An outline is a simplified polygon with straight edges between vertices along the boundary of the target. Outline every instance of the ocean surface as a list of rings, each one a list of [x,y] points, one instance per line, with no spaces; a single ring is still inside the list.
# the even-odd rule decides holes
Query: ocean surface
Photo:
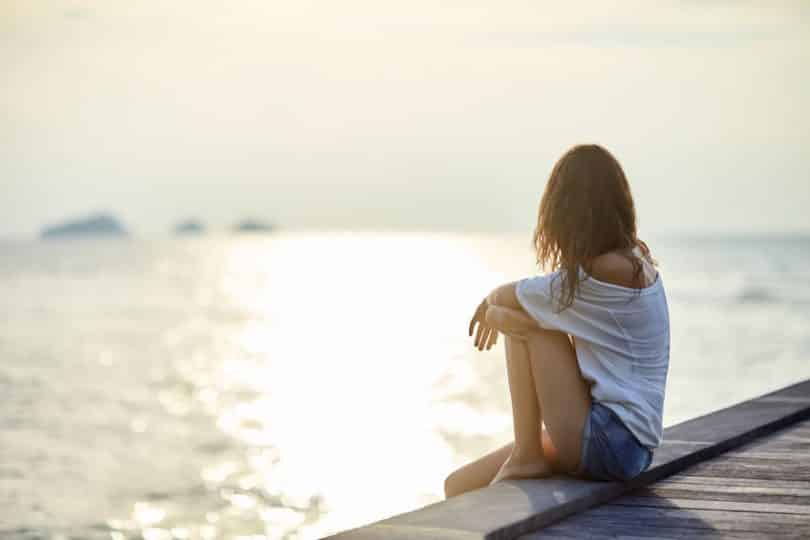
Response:
[[[536,273],[528,235],[486,235],[346,232],[112,240],[38,241],[13,240],[0,242],[0,536],[7,538],[203,539],[256,537],[313,539],[443,500],[443,480],[451,470],[511,440],[511,414],[502,344],[489,352],[477,352],[467,334],[468,319],[483,296],[501,283]],[[675,237],[645,238],[659,262],[669,301],[672,337],[664,425],[670,425],[810,377],[810,237]]]

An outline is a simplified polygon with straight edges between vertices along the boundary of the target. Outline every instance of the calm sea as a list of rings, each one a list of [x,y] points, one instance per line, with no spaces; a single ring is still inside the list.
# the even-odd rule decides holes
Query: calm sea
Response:
[[[0,396],[0,535],[12,538],[202,539],[247,537],[316,538],[441,500],[444,477],[454,468],[511,440],[511,415],[502,345],[488,352],[476,352],[465,332],[473,308],[493,286],[535,273],[528,235],[486,235],[366,233],[280,233],[267,236],[61,241],[6,241],[0,245]],[[669,299],[672,338],[664,425],[669,425],[810,377],[810,237],[663,238],[646,238],[659,262]]]

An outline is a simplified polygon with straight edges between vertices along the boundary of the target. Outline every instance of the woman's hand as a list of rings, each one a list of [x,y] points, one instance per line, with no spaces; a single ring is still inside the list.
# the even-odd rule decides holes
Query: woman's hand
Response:
[[[469,324],[469,336],[473,337],[473,331],[477,322],[478,326],[475,337],[474,344],[480,351],[488,350],[496,344],[498,332],[486,323],[486,313],[490,306],[487,298],[484,298],[477,308]]]
[[[474,344],[480,351],[489,350],[497,341],[498,334],[502,333],[506,336],[520,340],[526,340],[531,332],[541,329],[535,320],[527,314],[518,301],[516,294],[516,281],[501,286],[492,291],[478,306],[469,324],[469,335],[473,336],[474,325],[478,324]]]
[[[487,310],[485,317],[485,321],[486,325],[494,330],[503,334],[508,337],[523,341],[527,340],[530,333],[539,329],[535,321],[528,316],[522,309],[518,310],[498,305],[490,305]]]

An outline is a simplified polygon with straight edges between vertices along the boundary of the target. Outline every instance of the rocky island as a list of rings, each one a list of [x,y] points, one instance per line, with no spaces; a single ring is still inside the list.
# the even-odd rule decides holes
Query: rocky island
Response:
[[[65,221],[65,222],[43,227],[40,234],[40,238],[58,238],[91,237],[101,236],[108,237],[121,237],[128,236],[128,233],[118,219],[107,213],[95,213],[83,218]]]
[[[177,224],[174,228],[174,233],[177,235],[198,235],[205,232],[205,225],[197,219],[188,219]]]
[[[237,223],[233,228],[234,233],[265,233],[273,231],[273,225],[252,219],[248,219]]]

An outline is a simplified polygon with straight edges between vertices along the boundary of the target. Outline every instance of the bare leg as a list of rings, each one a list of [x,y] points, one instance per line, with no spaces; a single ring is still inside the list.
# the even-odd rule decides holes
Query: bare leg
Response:
[[[579,465],[584,424],[590,409],[591,402],[590,389],[587,383],[582,377],[577,361],[574,342],[565,332],[543,331],[531,333],[527,341],[531,368],[539,405],[543,412],[543,420],[556,450],[555,466],[563,471],[572,471]]]
[[[505,342],[507,369],[513,415],[514,443],[512,449],[490,483],[494,483],[507,478],[523,478],[549,476],[552,470],[544,456],[541,440],[541,428],[542,418],[529,359],[529,351],[526,342],[507,336]]]
[[[582,430],[590,405],[590,395],[588,385],[582,378],[578,368],[573,340],[565,333],[545,330],[532,334],[529,340],[517,343],[528,347],[530,371],[538,405],[537,427],[539,428],[541,416],[546,425],[538,439],[545,458],[555,472],[568,472],[578,465]],[[497,473],[513,452],[514,442],[509,443],[453,471],[446,479],[444,484],[446,498],[489,485]],[[507,363],[511,355],[518,351],[507,348]],[[513,417],[517,416],[515,408],[516,401],[513,393]],[[523,423],[519,418],[514,425],[523,427]],[[553,440],[549,431],[553,428],[555,435]]]
[[[508,382],[510,391],[513,417],[514,443],[513,453],[517,453],[529,456],[537,456],[542,455],[542,449],[538,443],[542,418],[541,412],[529,360],[529,352],[526,343],[506,335],[505,342]]]

